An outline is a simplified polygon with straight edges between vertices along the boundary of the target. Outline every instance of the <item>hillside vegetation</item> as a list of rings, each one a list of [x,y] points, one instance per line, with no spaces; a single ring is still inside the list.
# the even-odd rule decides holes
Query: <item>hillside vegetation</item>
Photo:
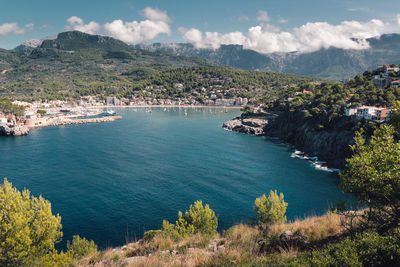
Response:
[[[82,96],[91,95],[128,97],[137,96],[156,95],[161,98],[172,97],[185,97],[186,95],[205,96],[210,94],[212,85],[221,85],[224,94],[228,96],[236,95],[255,96],[257,88],[261,94],[287,86],[316,80],[311,78],[285,74],[244,71],[229,69],[211,61],[197,57],[188,57],[172,55],[162,51],[153,52],[134,48],[118,40],[109,37],[94,35],[74,31],[60,33],[55,40],[44,40],[40,46],[36,48],[21,46],[12,51],[0,50],[0,96],[23,99],[77,99]],[[180,83],[185,86],[182,91],[178,90],[176,83]],[[226,92],[230,88],[240,89],[230,93]]]

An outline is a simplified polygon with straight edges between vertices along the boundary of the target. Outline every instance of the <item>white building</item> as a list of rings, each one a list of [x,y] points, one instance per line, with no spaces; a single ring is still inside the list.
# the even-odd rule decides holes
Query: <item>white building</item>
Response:
[[[355,108],[346,108],[345,113],[346,116],[352,116],[356,114],[357,113],[357,109]]]
[[[377,107],[371,106],[362,106],[358,108],[357,109],[357,114],[356,112],[357,117],[367,119],[365,120],[370,120],[374,118],[376,115],[376,111]]]

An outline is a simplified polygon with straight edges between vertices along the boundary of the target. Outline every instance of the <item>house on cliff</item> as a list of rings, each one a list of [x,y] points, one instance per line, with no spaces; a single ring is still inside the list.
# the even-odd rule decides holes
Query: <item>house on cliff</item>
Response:
[[[390,110],[386,108],[381,107],[369,106],[360,106],[362,107],[354,108],[346,108],[345,113],[346,116],[355,116],[359,119],[361,119],[372,120],[381,122],[385,121],[388,117],[390,113]]]

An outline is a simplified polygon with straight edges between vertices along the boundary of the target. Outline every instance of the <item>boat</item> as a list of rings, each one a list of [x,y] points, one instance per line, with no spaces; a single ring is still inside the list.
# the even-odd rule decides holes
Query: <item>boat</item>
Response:
[[[117,113],[113,110],[107,110],[106,113],[110,115],[114,115]]]

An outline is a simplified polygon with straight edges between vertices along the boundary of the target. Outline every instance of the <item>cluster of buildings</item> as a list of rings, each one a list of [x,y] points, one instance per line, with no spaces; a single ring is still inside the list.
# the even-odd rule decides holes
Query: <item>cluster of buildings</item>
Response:
[[[379,74],[372,77],[371,82],[379,89],[393,87],[400,87],[400,67],[392,67],[388,64],[383,64],[382,66],[378,66],[376,70]],[[354,116],[359,119],[374,120],[374,121],[383,122],[388,120],[390,116],[391,110],[387,108],[383,107],[369,106],[362,106],[354,108],[348,107],[345,110],[345,116]]]
[[[387,108],[371,106],[359,106],[361,107],[353,108],[346,108],[345,113],[346,116],[354,116],[359,119],[361,119],[372,120],[381,122],[385,121],[389,118],[390,114],[390,110]]]
[[[153,97],[137,97],[133,96],[133,97],[129,99],[125,98],[107,97],[105,103],[106,105],[111,106],[136,106],[159,105],[169,105],[173,106],[186,105],[195,105],[218,106],[244,106],[248,104],[249,100],[246,98],[239,97],[233,98],[220,98],[204,99],[202,102],[194,97],[190,97],[175,99],[161,99]]]
[[[371,80],[371,81],[377,88],[382,89],[380,88],[396,87],[400,87],[400,79],[399,75],[393,76],[390,74],[394,73],[398,74],[400,72],[400,68],[398,67],[392,67],[391,68],[389,64],[385,64],[381,66],[378,66],[377,71],[381,73],[379,75],[375,75]]]

